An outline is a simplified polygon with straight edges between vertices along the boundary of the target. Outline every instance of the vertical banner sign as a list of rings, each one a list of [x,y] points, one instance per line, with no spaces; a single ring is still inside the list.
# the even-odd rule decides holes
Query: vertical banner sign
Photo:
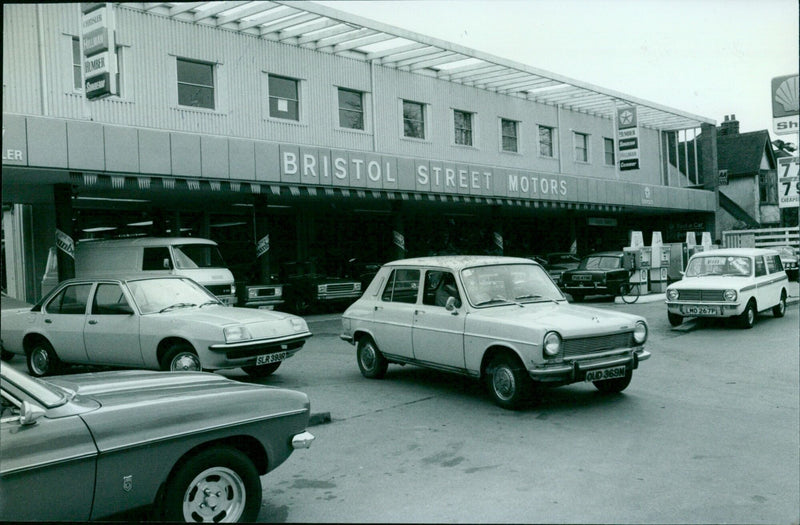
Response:
[[[112,3],[81,3],[81,10],[82,15],[81,24],[81,33],[84,88],[87,99],[94,100],[117,94],[116,76],[117,72],[117,62],[115,36],[115,23]]]
[[[625,107],[617,108],[617,141],[619,153],[619,167],[620,171],[639,169],[638,125],[637,118],[637,108],[633,106],[627,106]]]
[[[800,94],[799,78],[797,74],[782,76],[773,78],[771,83],[772,93],[773,125],[773,130],[776,135],[800,133],[800,106],[799,102]]]
[[[799,207],[800,201],[798,194],[798,185],[800,166],[800,158],[796,157],[783,157],[777,159],[778,163],[778,186],[779,208],[795,208]]]
[[[269,235],[266,235],[260,239],[257,243],[256,250],[256,254],[257,258],[260,257],[269,251],[270,245]]]
[[[405,251],[405,242],[403,234],[395,230],[394,229],[392,233],[393,237],[393,241],[396,246],[402,250]]]
[[[493,239],[494,243],[501,252],[502,253],[504,247],[503,244],[503,238],[501,233],[499,232],[493,232]]]
[[[60,230],[56,229],[56,243],[57,247],[72,258],[74,259],[75,255],[75,247],[73,239],[68,235]]]

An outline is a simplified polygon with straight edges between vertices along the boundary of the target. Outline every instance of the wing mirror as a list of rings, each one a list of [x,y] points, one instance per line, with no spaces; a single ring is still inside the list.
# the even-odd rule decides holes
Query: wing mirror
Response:
[[[45,410],[39,406],[31,404],[27,401],[23,401],[20,408],[20,412],[19,421],[22,426],[34,425],[38,419],[45,415]]]
[[[449,296],[446,301],[445,305],[445,309],[450,312],[454,315],[458,315],[458,311],[456,309],[456,298],[452,296]]]

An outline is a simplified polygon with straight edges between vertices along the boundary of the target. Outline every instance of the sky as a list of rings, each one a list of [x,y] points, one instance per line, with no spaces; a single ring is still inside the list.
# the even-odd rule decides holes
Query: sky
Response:
[[[768,129],[771,138],[797,142],[797,136],[780,136],[773,133],[771,95],[771,78],[798,73],[798,0],[367,0],[357,1],[316,1],[320,4],[477,50],[670,107],[721,123],[726,115],[735,115],[742,132]]]

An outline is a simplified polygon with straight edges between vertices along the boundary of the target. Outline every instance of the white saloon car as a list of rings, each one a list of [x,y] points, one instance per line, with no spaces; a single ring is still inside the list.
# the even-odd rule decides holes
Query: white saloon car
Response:
[[[535,392],[536,385],[557,386],[582,381],[592,382],[602,392],[620,392],[627,387],[639,362],[651,357],[644,347],[649,331],[643,317],[614,311],[595,309],[569,304],[542,266],[528,259],[484,256],[442,256],[401,260],[388,263],[380,269],[363,295],[343,313],[341,338],[357,346],[357,364],[365,378],[383,378],[389,363],[411,364],[486,380],[492,399],[503,408],[517,408]]]
[[[665,292],[669,323],[673,326],[679,326],[685,317],[722,317],[735,318],[741,327],[750,328],[754,325],[758,312],[770,309],[775,317],[783,317],[786,309],[788,278],[784,270],[778,252],[773,250],[749,248],[745,249],[723,249],[697,253],[690,258],[683,279],[670,285]]]
[[[250,375],[258,377],[273,373],[282,361],[295,354],[312,334],[303,319],[290,314],[226,306],[205,288],[186,277],[135,277],[126,279],[70,279],[62,282],[33,307],[3,310],[0,330],[3,354],[25,354],[30,374],[36,377],[54,373],[62,363],[104,365],[161,370],[210,370],[241,367]]]

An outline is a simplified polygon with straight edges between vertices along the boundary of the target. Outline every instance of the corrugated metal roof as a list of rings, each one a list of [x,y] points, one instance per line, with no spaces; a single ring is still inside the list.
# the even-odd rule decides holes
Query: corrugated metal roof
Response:
[[[366,61],[373,61],[379,65],[416,73],[566,109],[615,119],[617,106],[637,106],[639,125],[660,130],[676,130],[698,128],[702,123],[717,124],[713,120],[502,58],[452,43],[385,24],[307,1],[212,1],[204,2],[123,3],[128,7],[185,21],[259,36],[266,39]]]

